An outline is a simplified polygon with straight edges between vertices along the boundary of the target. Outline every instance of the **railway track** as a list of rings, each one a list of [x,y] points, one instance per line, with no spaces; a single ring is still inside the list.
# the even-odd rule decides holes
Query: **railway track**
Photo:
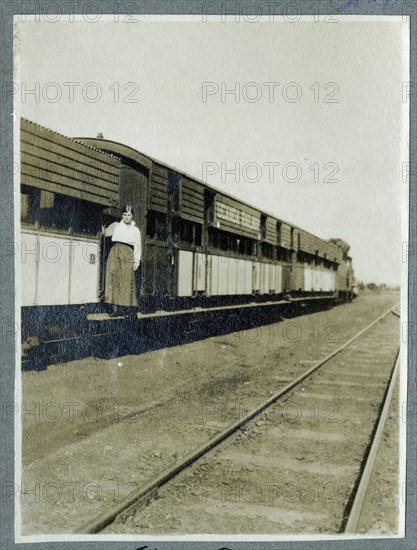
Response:
[[[398,367],[399,322],[394,306],[336,350],[316,361],[305,372],[235,423],[224,428],[218,435],[130,495],[126,500],[78,529],[77,533],[116,533],[138,532],[142,534],[169,533],[271,533],[296,532],[329,533],[354,532],[378,444]]]

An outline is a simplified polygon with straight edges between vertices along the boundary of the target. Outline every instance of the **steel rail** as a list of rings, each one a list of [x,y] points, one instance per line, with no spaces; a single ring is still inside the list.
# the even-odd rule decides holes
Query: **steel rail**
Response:
[[[355,534],[359,524],[363,507],[370,483],[378,451],[384,431],[385,426],[388,415],[393,394],[399,370],[400,361],[398,352],[394,366],[392,371],[388,389],[385,394],[382,410],[377,421],[377,427],[373,437],[371,447],[368,455],[366,459],[365,465],[360,474],[353,502],[349,512],[349,516],[344,529],[343,533]]]
[[[147,483],[129,495],[126,500],[114,506],[109,510],[86,523],[76,530],[74,534],[94,534],[100,532],[120,515],[134,509],[147,500],[162,486],[175,477],[187,467],[195,462],[270,406],[293,389],[326,363],[346,348],[390,313],[398,304],[387,310],[371,323],[337,349],[316,363],[309,369],[267,400],[261,405],[249,413],[239,421],[231,425],[222,432],[195,450],[186,455],[182,460],[173,466],[166,469],[153,480]]]

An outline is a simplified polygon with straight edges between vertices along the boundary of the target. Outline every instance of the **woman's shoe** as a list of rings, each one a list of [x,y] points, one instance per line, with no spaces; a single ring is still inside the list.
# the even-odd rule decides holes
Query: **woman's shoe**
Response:
[[[112,310],[109,315],[111,317],[117,317],[119,315],[117,306],[115,305],[113,305],[112,308]]]

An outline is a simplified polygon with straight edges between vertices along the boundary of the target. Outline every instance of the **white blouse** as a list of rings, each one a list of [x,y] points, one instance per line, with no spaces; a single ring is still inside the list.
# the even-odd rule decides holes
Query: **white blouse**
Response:
[[[133,246],[134,252],[134,269],[137,269],[141,260],[141,235],[140,231],[136,226],[134,221],[130,224],[126,224],[122,221],[110,225],[106,230],[106,236],[112,235],[112,242],[118,242],[125,243]]]

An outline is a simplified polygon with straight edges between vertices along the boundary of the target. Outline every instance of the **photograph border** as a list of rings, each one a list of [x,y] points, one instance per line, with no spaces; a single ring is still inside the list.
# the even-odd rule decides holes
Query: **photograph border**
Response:
[[[0,545],[7,550],[16,548],[14,502],[4,490],[5,485],[15,480],[14,457],[15,428],[13,415],[4,414],[4,404],[14,403],[15,397],[16,342],[19,338],[17,321],[15,315],[15,272],[13,246],[15,236],[13,172],[10,168],[13,158],[14,128],[13,96],[10,92],[10,85],[13,81],[13,41],[14,35],[13,16],[36,14],[41,9],[43,14],[70,13],[87,13],[159,15],[195,15],[203,17],[203,7],[210,8],[209,15],[220,15],[227,7],[227,13],[233,15],[237,8],[244,6],[248,15],[266,15],[272,3],[279,14],[300,15],[329,14],[332,8],[335,15],[365,15],[410,17],[410,85],[416,89],[409,97],[410,116],[409,131],[410,171],[409,194],[409,232],[408,243],[402,243],[402,247],[408,245],[408,264],[408,320],[402,320],[403,325],[408,322],[408,364],[407,403],[413,405],[407,415],[407,465],[405,486],[400,489],[399,496],[406,495],[405,523],[406,527],[406,538],[360,538],[333,540],[287,541],[190,541],[124,540],[111,541],[109,535],[98,540],[85,540],[56,542],[24,543],[35,548],[60,549],[159,549],[225,549],[258,548],[276,550],[343,549],[374,550],[378,549],[413,550],[417,549],[417,526],[413,520],[417,515],[417,396],[416,386],[417,374],[417,308],[416,297],[417,269],[417,175],[415,154],[417,150],[416,136],[417,66],[417,2],[408,0],[280,0],[261,1],[229,0],[129,0],[125,2],[117,0],[44,0],[14,0],[3,2],[1,8],[1,90],[0,134],[2,157],[2,199],[0,203],[1,244],[0,281],[1,308],[0,385],[1,422],[0,433],[1,504],[0,517]]]

